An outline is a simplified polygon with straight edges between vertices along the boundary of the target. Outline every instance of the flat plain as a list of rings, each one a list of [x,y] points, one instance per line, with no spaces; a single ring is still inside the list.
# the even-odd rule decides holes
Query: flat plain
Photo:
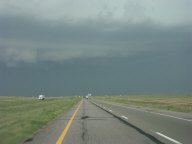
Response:
[[[52,120],[60,114],[67,111],[68,110],[80,100],[80,98],[74,97],[51,97],[47,98],[44,100],[38,100],[37,97],[28,97],[8,96],[0,96],[0,136],[1,144],[14,144],[21,143],[36,131],[44,126],[50,121]]]
[[[183,112],[191,113],[192,111],[192,96],[164,96],[166,95],[160,96],[148,96],[142,95],[144,96],[96,96],[91,98],[105,101],[121,103],[126,104],[138,106],[153,108],[168,110],[172,111]]]

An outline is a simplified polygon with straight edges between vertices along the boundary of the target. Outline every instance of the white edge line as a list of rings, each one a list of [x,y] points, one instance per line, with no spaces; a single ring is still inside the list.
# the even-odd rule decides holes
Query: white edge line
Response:
[[[125,116],[120,116],[123,118],[128,120],[129,119]]]
[[[173,142],[177,144],[183,144],[181,143],[180,142],[173,139],[167,136],[162,134],[163,133],[155,132],[156,134],[166,139],[168,139],[168,140]]]
[[[133,109],[139,111],[141,111],[154,114],[164,116],[173,118],[186,121],[192,122],[192,120],[188,119],[186,119],[182,118],[169,115],[160,113],[152,112],[149,111],[136,108],[129,107],[125,106],[117,105],[110,103],[112,105],[123,107],[129,109]]]
[[[186,119],[182,118],[169,115],[160,113],[150,112],[151,113],[163,116],[165,116],[177,119],[191,122],[192,120],[188,119]]]

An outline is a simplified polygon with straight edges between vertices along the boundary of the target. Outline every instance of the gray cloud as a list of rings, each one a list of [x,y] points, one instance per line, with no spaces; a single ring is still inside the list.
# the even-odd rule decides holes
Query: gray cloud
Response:
[[[125,57],[147,51],[167,50],[176,48],[191,47],[191,25],[169,27],[157,24],[151,21],[147,21],[136,24],[119,24],[113,23],[107,24],[99,20],[96,24],[90,21],[78,24],[70,24],[63,22],[41,21],[19,16],[1,16],[0,19],[0,60],[3,61],[9,65],[14,65],[20,62],[54,61],[61,61],[74,58],[103,57]]]
[[[30,2],[25,0],[0,0],[0,80],[0,95],[35,95],[42,91],[49,95],[68,95],[84,94],[91,91],[95,94],[101,94],[156,93],[172,93],[191,94],[192,78],[191,60],[192,56],[191,50],[192,42],[192,20],[190,15],[191,11],[191,0],[163,0],[159,1],[147,0],[113,0],[109,1],[97,0],[31,0]]]
[[[191,95],[192,89],[192,70],[191,63],[192,59],[191,54],[191,49],[184,49],[177,49],[168,51],[152,52],[152,51],[128,57],[102,58],[89,58],[73,59],[59,63],[51,61],[52,62],[23,63],[15,67],[7,67],[0,63],[0,72],[1,70],[0,79],[0,89],[1,95],[37,95],[41,93],[52,96],[59,95],[57,96],[66,95],[84,95],[90,92],[96,95],[113,95],[144,94],[178,94],[182,95],[187,94]]]
[[[184,23],[192,23],[192,20],[190,15],[191,7],[191,0],[168,0],[170,1],[164,0],[159,1],[145,0],[120,0],[122,1],[116,0],[107,1],[99,0],[80,0],[82,1],[76,0],[40,0],[42,1],[34,0],[29,1],[23,0],[8,0],[10,1],[4,0],[0,0],[0,15],[19,15],[33,17],[42,20],[42,19],[67,21],[69,22],[78,22],[83,21],[87,19],[95,20],[96,19],[101,19],[107,21],[115,21],[119,23],[136,22],[140,22],[146,19],[151,19],[154,21],[159,22],[165,24],[170,24],[172,25]]]

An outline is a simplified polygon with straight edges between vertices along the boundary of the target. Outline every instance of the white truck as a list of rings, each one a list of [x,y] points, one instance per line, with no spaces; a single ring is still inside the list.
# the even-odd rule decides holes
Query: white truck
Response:
[[[40,100],[44,100],[45,98],[45,96],[43,95],[39,95],[38,98]]]
[[[87,99],[93,94],[89,94],[84,97]]]

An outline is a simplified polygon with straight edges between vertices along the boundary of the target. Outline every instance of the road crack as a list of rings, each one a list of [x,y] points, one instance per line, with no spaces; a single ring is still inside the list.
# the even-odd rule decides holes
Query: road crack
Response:
[[[88,136],[87,123],[87,119],[90,117],[86,115],[85,103],[83,103],[83,107],[81,108],[83,108],[81,120],[82,122],[82,132],[81,137],[84,143],[85,144],[89,143],[88,142]]]

